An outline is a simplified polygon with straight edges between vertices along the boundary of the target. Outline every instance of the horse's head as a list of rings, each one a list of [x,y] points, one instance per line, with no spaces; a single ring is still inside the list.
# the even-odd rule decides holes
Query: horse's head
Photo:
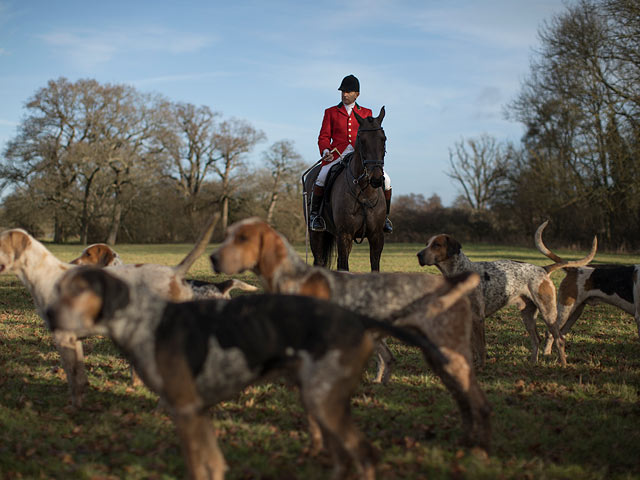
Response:
[[[382,126],[382,122],[385,115],[385,109],[383,105],[378,116],[362,118],[354,110],[354,115],[359,124],[358,134],[357,135],[355,149],[362,161],[365,171],[364,173],[368,179],[372,187],[377,188],[383,185],[383,173],[386,138]]]

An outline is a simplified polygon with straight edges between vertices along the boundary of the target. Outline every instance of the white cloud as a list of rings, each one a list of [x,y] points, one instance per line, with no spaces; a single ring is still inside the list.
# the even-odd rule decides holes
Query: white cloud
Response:
[[[443,35],[450,38],[455,38],[472,42],[479,42],[488,46],[509,49],[514,48],[518,49],[531,47],[536,41],[539,25],[531,21],[531,18],[547,19],[564,8],[553,0],[530,2],[518,2],[510,0],[488,2],[470,2],[464,5],[427,8],[421,12],[408,17],[411,25],[424,31]]]
[[[133,32],[119,29],[113,29],[105,31],[83,30],[78,30],[70,32],[51,32],[40,36],[46,43],[68,57],[79,67],[87,69],[99,64],[108,62],[115,57],[127,53],[161,52],[174,55],[195,52],[208,46],[216,41],[215,37],[208,35],[179,32],[161,28],[147,28],[137,30]]]

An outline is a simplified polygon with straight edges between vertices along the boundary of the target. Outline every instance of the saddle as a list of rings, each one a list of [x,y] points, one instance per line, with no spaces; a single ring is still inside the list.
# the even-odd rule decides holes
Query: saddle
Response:
[[[326,204],[330,196],[331,191],[335,180],[338,176],[349,164],[353,156],[353,151],[334,164],[329,171],[327,177],[325,181],[325,192],[323,198],[323,209],[325,204]]]

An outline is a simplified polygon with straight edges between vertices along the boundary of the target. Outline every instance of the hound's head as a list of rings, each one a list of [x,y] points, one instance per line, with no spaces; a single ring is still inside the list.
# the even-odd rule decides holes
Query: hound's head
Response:
[[[461,244],[454,238],[447,234],[440,234],[431,237],[427,242],[426,247],[417,253],[418,260],[421,266],[436,265],[449,259],[460,253],[461,249]]]
[[[227,274],[235,274],[247,270],[251,270],[265,277],[270,277],[287,255],[285,243],[279,234],[264,221],[256,217],[252,217],[236,223],[228,228],[223,242],[210,256],[211,263],[214,271]]]
[[[73,332],[79,337],[97,334],[106,334],[109,321],[116,311],[126,307],[129,303],[129,288],[126,283],[100,268],[88,266],[83,266],[67,271],[56,284],[57,295],[55,300],[46,311],[47,321],[52,331],[61,330]]]
[[[98,243],[89,246],[84,249],[79,257],[69,262],[76,265],[86,265],[103,266],[101,267],[122,265],[122,261],[117,253],[109,245],[102,243]]]
[[[0,233],[0,273],[7,271],[14,271],[18,269],[24,258],[24,254],[32,244],[32,237],[25,231],[21,229],[11,229]]]

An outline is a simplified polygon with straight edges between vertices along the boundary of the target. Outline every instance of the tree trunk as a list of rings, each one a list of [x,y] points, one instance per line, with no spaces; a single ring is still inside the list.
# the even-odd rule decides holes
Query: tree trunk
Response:
[[[266,220],[267,223],[270,224],[272,223],[272,219],[278,197],[278,191],[273,191],[272,194],[270,202],[267,213]]]
[[[229,200],[227,196],[225,195],[222,200],[222,209],[221,228],[222,232],[225,232],[227,227],[228,221],[228,216]]]
[[[107,239],[107,243],[110,245],[115,245],[117,240],[117,235],[119,231],[121,219],[122,211],[122,207],[117,196],[116,197],[115,202],[113,210],[112,220],[109,233]]]
[[[281,171],[278,169],[275,173],[270,202],[268,208],[266,221],[270,224],[272,219],[278,197],[278,189],[281,175]]]
[[[62,243],[63,241],[62,229],[59,221],[58,214],[56,211],[54,219],[54,228],[53,243],[58,244]]]
[[[82,209],[81,220],[81,244],[86,246],[88,239],[88,192],[89,191],[85,190],[85,194],[84,196]]]

